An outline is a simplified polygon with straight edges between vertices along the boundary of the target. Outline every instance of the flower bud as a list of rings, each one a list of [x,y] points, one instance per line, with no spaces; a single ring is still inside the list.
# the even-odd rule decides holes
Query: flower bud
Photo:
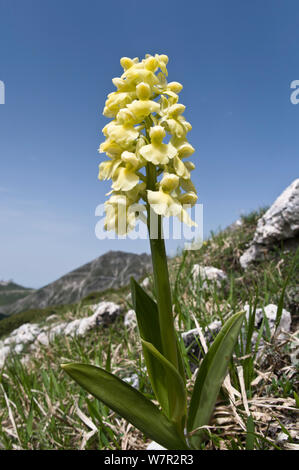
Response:
[[[112,82],[116,88],[120,88],[121,87],[125,84],[124,81],[125,80],[120,79],[122,78],[116,77],[112,79]]]
[[[186,142],[185,143],[181,145],[178,149],[178,150],[179,155],[181,158],[188,157],[193,154],[195,150],[193,146],[190,143]]]
[[[151,96],[151,87],[147,84],[143,82],[140,82],[136,87],[136,93],[139,100],[148,100]]]
[[[157,61],[154,57],[150,56],[146,59],[145,63],[145,67],[146,69],[151,71],[154,72],[156,71],[157,67],[158,66]]]
[[[160,183],[160,186],[162,190],[168,193],[169,193],[175,189],[176,189],[179,183],[179,177],[177,176],[178,175],[165,173]]]
[[[135,168],[138,167],[139,161],[135,154],[136,153],[125,151],[121,154],[121,159],[124,163],[129,164],[133,167]]]
[[[134,121],[134,117],[131,112],[127,108],[123,108],[118,112],[117,117],[118,122],[119,122],[125,125],[132,125]]]
[[[198,198],[196,194],[193,192],[183,193],[179,198],[180,202],[185,205],[186,204],[194,205],[196,202]]]
[[[134,65],[134,61],[131,59],[127,57],[124,57],[120,59],[120,63],[123,68],[125,71]]]
[[[166,66],[169,60],[168,56],[164,54],[160,55],[159,56],[159,60],[163,62],[164,62],[164,63]]]
[[[176,117],[182,114],[185,110],[185,106],[182,104],[174,104],[168,108],[167,113],[168,115],[175,118]]]
[[[183,86],[178,82],[174,82],[176,81],[168,83],[167,87],[168,89],[169,90],[175,93],[179,93],[183,88]]]
[[[150,129],[150,137],[152,142],[157,143],[161,143],[166,134],[165,129],[161,126],[155,126]]]

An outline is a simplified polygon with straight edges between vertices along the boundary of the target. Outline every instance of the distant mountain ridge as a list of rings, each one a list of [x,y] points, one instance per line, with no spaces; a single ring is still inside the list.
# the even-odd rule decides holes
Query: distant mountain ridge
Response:
[[[3,305],[0,309],[2,313],[10,315],[34,308],[45,308],[49,306],[68,304],[77,302],[92,292],[99,292],[111,288],[116,288],[124,286],[128,284],[132,275],[137,280],[151,270],[151,257],[147,254],[135,254],[118,251],[109,251],[109,252],[82,266],[74,270],[48,285],[37,290],[7,306]]]
[[[8,281],[0,280],[0,312],[4,314],[4,309],[8,308],[8,305],[10,305],[21,299],[34,292],[34,289],[27,288],[19,285],[10,280]]]

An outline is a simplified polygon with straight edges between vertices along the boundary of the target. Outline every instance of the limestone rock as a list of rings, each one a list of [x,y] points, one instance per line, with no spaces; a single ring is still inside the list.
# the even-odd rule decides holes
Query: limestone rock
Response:
[[[147,446],[147,450],[167,450],[167,449],[163,447],[159,444],[154,441],[153,441]]]
[[[186,348],[188,348],[188,352],[190,359],[190,368],[193,373],[198,365],[191,359],[195,357],[200,358],[201,354],[201,349],[198,343],[200,343],[198,330],[195,328],[181,334]],[[271,334],[274,334],[275,330],[275,323],[278,309],[277,305],[270,304],[262,308],[257,308],[255,315],[255,328],[258,329],[261,325],[265,314],[268,321]],[[291,315],[287,310],[283,309],[280,323],[277,332],[276,340],[280,341],[286,338],[286,333],[290,332],[291,325]],[[222,324],[218,319],[209,324],[206,328],[202,329],[202,332],[208,347],[211,345],[215,337],[219,332],[221,330]],[[258,332],[254,331],[252,338],[252,344],[254,347],[258,336]],[[248,321],[250,308],[248,304],[243,307]],[[260,343],[260,349],[264,345],[263,340]],[[295,362],[295,355],[294,360]]]
[[[256,229],[252,243],[240,258],[240,264],[245,270],[249,264],[263,256],[263,252],[276,243],[283,240],[292,240],[299,236],[299,177],[289,186],[282,193],[273,204],[259,220]]]
[[[255,327],[258,328],[261,326],[264,316],[264,314],[268,321],[271,334],[273,334],[275,331],[276,326],[275,326],[277,314],[278,306],[274,304],[269,304],[263,308],[257,308],[255,314]],[[279,326],[277,330],[277,339],[284,339],[284,332],[289,332],[291,325],[291,314],[287,310],[283,309]],[[250,308],[248,304],[243,307],[246,312],[246,317],[248,321]]]
[[[202,288],[207,289],[210,284],[215,284],[219,287],[221,287],[222,282],[227,280],[227,275],[223,270],[216,268],[212,266],[202,266],[198,264],[195,264],[192,269],[193,282],[196,283],[199,281],[202,281]]]
[[[40,345],[47,346],[53,341],[55,337],[63,335],[70,336],[84,336],[91,330],[100,325],[105,326],[114,321],[120,314],[122,310],[120,306],[112,302],[106,302],[104,301],[95,306],[93,315],[68,322],[64,321],[56,324],[41,326],[37,324],[25,323],[11,333],[4,341],[0,341],[0,368],[4,365],[6,359],[11,351],[19,354],[23,352],[26,345],[28,345],[30,351],[36,350]]]
[[[131,327],[136,326],[137,322],[136,315],[134,310],[129,310],[125,315],[124,320],[124,324],[127,328],[133,326]]]

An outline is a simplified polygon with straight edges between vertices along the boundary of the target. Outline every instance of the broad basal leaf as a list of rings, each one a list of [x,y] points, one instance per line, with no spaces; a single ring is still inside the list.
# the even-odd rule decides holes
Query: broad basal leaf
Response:
[[[187,429],[189,433],[204,425],[208,425],[221,386],[225,376],[244,317],[245,313],[241,312],[234,315],[227,321],[216,337],[208,352],[203,360],[197,376],[191,400],[189,411]],[[197,449],[205,433],[202,430],[195,433],[190,439],[190,443],[193,448]]]
[[[137,319],[140,335],[142,339],[154,345],[154,346],[162,355],[162,346],[157,305],[138,284],[132,277],[131,282],[131,288],[133,304]],[[153,355],[149,353],[147,349],[143,347],[144,357],[152,387],[156,397],[166,415],[169,416],[169,407],[167,385],[165,374],[162,366]]]
[[[168,449],[179,450],[188,448],[186,443],[178,434],[174,425],[167,418],[152,402],[147,399],[138,391],[125,382],[101,368],[85,364],[74,363],[62,365],[63,369],[79,384],[92,395],[100,400],[131,423],[149,437]]]
[[[169,401],[170,407],[169,414],[170,412],[170,419],[178,423],[183,433],[184,430],[186,413],[186,396],[185,385],[180,374],[177,370],[155,347],[150,343],[142,340],[142,344],[145,350],[147,350],[163,368],[164,374],[167,380],[167,385],[169,390],[173,392],[171,396],[172,400]]]

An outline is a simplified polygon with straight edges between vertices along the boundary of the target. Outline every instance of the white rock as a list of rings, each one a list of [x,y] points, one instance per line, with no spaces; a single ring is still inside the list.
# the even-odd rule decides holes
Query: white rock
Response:
[[[27,344],[33,342],[38,335],[40,333],[41,329],[38,324],[35,324],[25,323],[18,328],[12,331],[8,338],[5,339],[4,344],[7,345],[16,343],[16,344],[20,343]]]
[[[147,277],[142,281],[141,286],[145,288],[148,288],[150,284],[150,279]]]
[[[126,377],[122,380],[126,382],[129,384],[134,388],[139,389],[139,378],[137,374],[132,374],[131,376],[127,377]]]
[[[51,342],[54,338],[56,337],[54,336],[58,336],[62,334],[63,334],[68,324],[67,322],[63,322],[49,328],[47,331],[49,337]]]
[[[154,441],[153,441],[147,446],[147,450],[167,450],[167,449],[163,447],[159,444]]]
[[[240,258],[240,263],[243,268],[246,269],[250,263],[262,256],[264,250],[268,247],[279,241],[295,238],[299,233],[299,177],[288,187],[281,194],[263,216],[259,219],[252,243]]]
[[[121,312],[121,307],[113,302],[102,302],[94,306],[94,314],[88,317],[74,320],[70,322],[62,322],[55,325],[49,325],[41,327],[37,324],[25,323],[11,333],[5,340],[0,342],[0,367],[2,367],[8,354],[13,351],[18,354],[24,351],[24,345],[29,345],[29,349],[32,351],[36,350],[40,344],[47,346],[53,341],[56,336],[64,335],[69,336],[84,336],[89,330],[93,329],[99,325],[106,325],[112,322]],[[52,320],[55,318],[52,315]]]
[[[49,339],[49,335],[44,332],[43,332],[41,333],[40,333],[36,339],[36,342],[41,344],[45,346],[48,346],[50,342]]]
[[[137,322],[135,311],[131,309],[125,314],[124,321],[124,325],[127,327],[136,326]]]
[[[23,351],[24,347],[25,346],[21,343],[20,343],[18,344],[14,347],[14,349],[15,353],[19,354]]]
[[[202,285],[203,289],[207,289],[210,283],[216,283],[217,287],[221,287],[222,282],[227,280],[227,275],[223,270],[216,268],[212,266],[202,266],[198,264],[195,264],[192,269],[191,274],[192,272],[193,282],[195,283],[199,281],[203,281]]]
[[[278,307],[274,304],[269,304],[263,308],[257,308],[255,314],[255,327],[259,327],[261,324],[265,314],[268,321],[271,334],[273,334],[276,328],[275,324],[277,315],[277,311]],[[285,335],[283,334],[282,330],[289,333],[291,325],[291,313],[284,309],[283,308],[280,322],[277,333],[279,339],[283,339]],[[250,306],[247,304],[243,307],[246,312],[246,317],[248,321],[249,318]]]
[[[82,336],[86,335],[87,332],[92,329],[96,326],[96,321],[97,317],[96,314],[92,315],[92,316],[81,319],[77,329],[76,333],[78,336]]]
[[[76,334],[80,324],[81,319],[77,319],[68,323],[64,331],[64,334],[67,336],[73,336]]]
[[[6,359],[10,352],[10,347],[8,346],[3,346],[0,350],[0,367],[3,367],[4,364]]]
[[[220,320],[213,320],[215,321],[211,322],[208,326],[203,329],[204,336],[207,341],[210,342],[217,334],[220,331],[222,324]],[[192,329],[182,333],[182,338],[186,347],[187,347],[199,337],[199,333],[197,328],[193,328],[195,329]]]
[[[96,310],[95,311],[95,315],[97,315],[97,318],[96,325],[101,325],[99,324],[107,325],[114,321],[116,317],[120,315],[121,311],[121,307],[113,302],[104,302],[106,301],[99,303]]]

